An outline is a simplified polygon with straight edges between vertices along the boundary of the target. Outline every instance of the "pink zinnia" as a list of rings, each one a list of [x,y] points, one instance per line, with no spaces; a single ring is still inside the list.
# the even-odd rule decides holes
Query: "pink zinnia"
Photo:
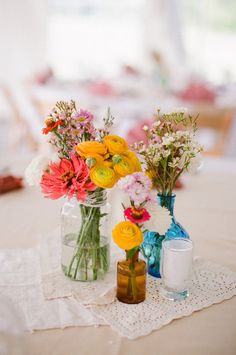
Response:
[[[145,208],[141,208],[137,209],[133,207],[128,207],[124,212],[125,217],[130,221],[134,223],[140,223],[148,221],[150,218],[151,217],[147,210]]]
[[[73,115],[73,119],[74,117],[78,123],[83,126],[84,126],[91,122],[94,118],[92,114],[88,111],[86,110],[82,110],[82,108],[79,112],[75,112]]]
[[[66,197],[71,198],[75,195],[79,201],[83,201],[86,199],[88,191],[93,191],[98,187],[90,181],[89,173],[90,173],[89,169],[87,165],[83,159],[79,158],[73,153],[69,159],[62,159],[57,163],[49,163],[50,172],[45,171],[42,177],[41,184],[40,184],[43,192],[46,198],[57,199],[63,196],[68,196]]]

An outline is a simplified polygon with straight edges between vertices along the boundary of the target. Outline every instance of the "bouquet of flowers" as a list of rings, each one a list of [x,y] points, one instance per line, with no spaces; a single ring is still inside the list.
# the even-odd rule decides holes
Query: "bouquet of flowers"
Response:
[[[153,124],[150,130],[147,126],[142,127],[146,133],[148,142],[147,144],[140,142],[135,144],[135,149],[143,158],[146,167],[146,171],[152,181],[154,188],[162,195],[171,195],[174,187],[177,180],[184,171],[197,167],[200,161],[199,153],[202,151],[202,148],[195,139],[195,135],[197,128],[196,122],[198,117],[193,118],[191,115],[187,115],[183,112],[175,112],[167,114],[160,114],[160,110],[158,110]]]
[[[145,240],[143,244],[143,249],[148,261],[148,273],[156,277],[160,277],[160,258],[163,238],[169,239],[178,238],[189,238],[187,231],[176,220],[174,216],[174,208],[175,196],[172,192],[175,186],[177,180],[184,171],[199,167],[200,155],[202,148],[195,139],[197,117],[193,117],[182,112],[174,112],[167,114],[161,114],[158,109],[154,121],[150,129],[146,126],[143,127],[147,137],[147,143],[141,142],[135,144],[136,151],[142,156],[145,167],[146,173],[152,181],[153,188],[158,191],[157,199],[159,204],[156,208],[166,207],[169,210],[172,220],[171,224],[166,231],[158,229],[155,223],[150,224],[147,228],[148,229],[145,233]]]
[[[107,212],[101,212],[106,201],[106,189],[112,188],[120,178],[141,170],[141,165],[135,153],[130,150],[126,141],[121,137],[109,134],[114,120],[109,110],[102,129],[97,129],[94,124],[94,117],[90,112],[83,110],[78,110],[74,101],[68,102],[61,101],[57,103],[55,107],[46,119],[43,134],[50,134],[49,143],[57,150],[58,160],[50,163],[46,158],[35,159],[26,170],[26,178],[30,184],[40,181],[42,191],[47,198],[56,199],[63,197],[79,200],[80,216],[80,226],[78,231],[74,231],[73,235],[63,235],[65,245],[71,245],[71,238],[74,242],[73,248],[65,248],[65,254],[69,255],[69,262],[62,263],[63,272],[69,277],[76,280],[93,280],[99,278],[109,269],[109,251],[102,244],[101,227],[103,219],[107,218]],[[67,208],[65,215],[69,213]]]
[[[119,300],[128,303],[137,303],[143,301],[145,297],[146,273],[146,265],[144,261],[138,259],[138,254],[141,249],[142,252],[143,234],[147,227],[147,223],[155,219],[155,215],[151,215],[152,205],[153,201],[155,204],[155,196],[151,190],[152,184],[150,179],[142,172],[136,172],[119,180],[117,184],[118,188],[125,192],[129,197],[129,205],[127,208],[123,203],[125,221],[118,223],[113,230],[112,234],[114,242],[121,248],[126,251],[126,260],[122,262],[118,262],[117,277],[118,284],[117,287],[117,296]],[[159,207],[158,224],[158,231],[161,233],[165,233],[171,224],[171,218],[167,209],[163,207]]]

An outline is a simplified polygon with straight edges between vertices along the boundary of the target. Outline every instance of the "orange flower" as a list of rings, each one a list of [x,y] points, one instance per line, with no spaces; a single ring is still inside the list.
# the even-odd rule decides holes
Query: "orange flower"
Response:
[[[109,135],[104,138],[104,143],[108,150],[110,154],[114,155],[115,154],[121,154],[128,150],[128,145],[126,141],[122,138],[118,136],[114,135]]]
[[[115,243],[121,248],[125,250],[129,250],[134,248],[135,247],[140,245],[143,241],[143,235],[139,227],[135,224],[129,221],[124,221],[116,225],[112,232],[112,236]]]
[[[105,145],[103,143],[95,141],[87,141],[85,142],[80,143],[75,147],[76,151],[81,157],[86,158],[95,158],[99,156],[103,158],[103,156],[107,153],[107,149]]]
[[[135,172],[141,172],[142,170],[141,164],[138,158],[134,152],[130,150],[129,150],[125,152],[124,155],[133,162],[134,166]]]
[[[114,170],[119,176],[124,177],[127,175],[132,174],[134,171],[135,173],[135,166],[131,159],[128,158],[124,156],[120,156],[120,160],[116,163],[114,165]]]
[[[42,129],[42,133],[46,135],[47,134],[63,123],[63,121],[61,120],[56,121],[56,122],[50,117],[46,119],[45,122],[46,127]]]

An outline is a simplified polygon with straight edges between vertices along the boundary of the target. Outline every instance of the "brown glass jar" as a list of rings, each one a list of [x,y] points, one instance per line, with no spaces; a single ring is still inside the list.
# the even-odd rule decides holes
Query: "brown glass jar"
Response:
[[[145,300],[146,292],[146,265],[145,261],[138,258],[138,252],[131,258],[133,259],[129,259],[126,253],[126,259],[122,260],[117,263],[117,296],[118,300],[124,303],[135,304],[139,303]]]

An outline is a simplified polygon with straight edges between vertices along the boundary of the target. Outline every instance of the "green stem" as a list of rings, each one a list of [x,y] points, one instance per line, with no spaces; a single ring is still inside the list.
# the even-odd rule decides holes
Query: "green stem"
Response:
[[[73,279],[76,279],[77,274],[79,269],[82,265],[85,272],[85,279],[89,278],[88,277],[88,265],[91,257],[92,261],[93,279],[97,279],[98,275],[97,272],[101,264],[100,236],[99,226],[100,222],[100,207],[87,207],[81,205],[81,214],[83,222],[78,237],[77,242],[76,249],[68,269],[67,275],[72,277],[71,271],[76,258],[77,262],[73,275]]]

